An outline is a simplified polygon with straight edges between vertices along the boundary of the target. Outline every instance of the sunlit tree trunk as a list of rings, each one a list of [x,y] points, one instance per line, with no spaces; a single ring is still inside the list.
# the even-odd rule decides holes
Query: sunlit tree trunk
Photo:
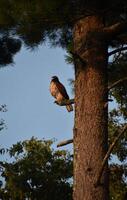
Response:
[[[95,186],[96,181],[102,161],[107,150],[107,134],[108,136],[107,125],[108,122],[107,117],[107,108],[104,108],[104,105],[107,100],[107,45],[104,37],[102,32],[103,26],[103,21],[100,17],[96,16],[91,16],[78,21],[74,28],[73,36],[74,46],[74,52],[80,56],[86,63],[85,65],[80,59],[76,59],[75,66],[75,115],[74,138],[74,185],[73,200],[108,200],[108,171],[106,166],[104,172],[102,176],[102,184],[96,187]]]

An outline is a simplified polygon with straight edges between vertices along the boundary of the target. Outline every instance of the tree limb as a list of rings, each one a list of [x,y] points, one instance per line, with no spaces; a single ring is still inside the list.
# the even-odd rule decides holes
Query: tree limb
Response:
[[[72,104],[74,104],[74,99],[68,99],[70,100],[65,100],[61,101],[57,102],[59,101],[55,101],[53,102],[60,106],[64,106]]]
[[[112,99],[108,99],[108,101],[104,104],[104,108],[107,108],[108,104],[108,102],[112,102],[113,100]]]
[[[125,78],[122,78],[114,82],[112,85],[108,86],[108,91],[115,87],[116,86],[120,83],[127,80],[127,77],[123,77]]]
[[[108,27],[105,27],[103,30],[106,35],[112,38],[113,37],[124,33],[127,32],[127,21],[123,22],[119,22]]]
[[[65,100],[61,101],[57,102],[59,101],[54,101],[54,103],[60,106],[64,106],[76,103],[74,101],[74,99],[69,99],[71,100]],[[107,101],[104,106],[105,107],[107,107],[108,103]],[[112,99],[108,99],[108,101],[111,101],[109,102],[114,101]]]
[[[69,139],[69,140],[62,141],[57,144],[57,147],[60,147],[68,144],[73,143],[73,139]]]
[[[120,130],[118,134],[114,139],[107,152],[103,160],[99,173],[97,178],[97,182],[95,184],[96,188],[99,184],[100,186],[100,181],[104,168],[111,153],[114,147],[122,135],[123,133],[124,135],[124,133],[127,129],[127,124],[125,124],[122,130]]]
[[[121,51],[127,50],[127,45],[126,47],[122,47],[114,50],[108,53],[108,56],[110,56]]]

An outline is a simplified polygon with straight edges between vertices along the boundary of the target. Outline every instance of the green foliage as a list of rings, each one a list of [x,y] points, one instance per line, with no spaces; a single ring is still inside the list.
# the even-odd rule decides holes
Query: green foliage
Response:
[[[125,80],[113,88],[110,92],[110,96],[111,94],[115,99],[118,105],[117,111],[121,117],[125,120],[127,119],[127,80]],[[116,81],[125,77],[127,77],[127,52],[120,54],[119,57],[116,57],[113,62],[109,65],[109,78],[110,84],[115,81]]]
[[[5,127],[6,129],[6,125],[4,119],[0,119],[0,131],[4,129]],[[7,107],[4,103],[4,105],[1,105],[0,108],[0,112],[6,112],[7,111]]]
[[[1,0],[0,3],[0,21],[1,31],[8,31],[12,34],[18,35],[24,42],[28,47],[33,48],[45,41],[48,38],[52,44],[58,45],[64,47],[66,47],[72,39],[72,29],[76,21],[80,18],[95,14],[96,12],[101,13],[104,18],[106,26],[107,25],[111,24],[117,21],[121,21],[122,17],[121,16],[121,12],[124,17],[126,13],[126,9],[127,4],[125,0],[114,0],[102,2],[98,0],[85,1],[79,0],[60,0],[62,1],[54,0],[45,0],[41,1],[31,0],[32,1],[26,0],[27,1],[22,0],[18,1],[14,0],[5,0],[7,1]],[[114,40],[111,46],[116,46],[116,40]],[[110,8],[112,11],[112,13],[109,12]],[[105,14],[107,15],[105,19]],[[119,9],[116,8],[119,6]]]
[[[116,200],[124,200],[125,194],[127,190],[127,184],[125,182],[125,178],[124,180],[123,174],[126,174],[127,176],[127,166],[120,165],[116,164],[112,164],[111,166],[110,164],[110,192],[111,190],[110,199],[113,200],[111,199]]]
[[[1,176],[5,178],[6,183],[4,189],[2,187],[2,191],[3,199],[7,194],[12,200],[19,199],[24,199],[26,198],[37,199],[39,200],[43,198],[43,200],[48,200],[55,199],[53,200],[65,199],[72,200],[72,186],[70,180],[72,176],[72,159],[71,155],[67,152],[58,150],[59,151],[54,151],[51,147],[53,140],[38,140],[32,137],[30,140],[19,142],[11,147],[8,152],[13,159],[13,163],[5,162],[0,162],[3,169]]]
[[[0,67],[1,67],[5,66],[9,64],[13,64],[14,63],[13,58],[13,57],[21,48],[21,41],[18,39],[6,36],[1,36],[0,39]]]
[[[65,46],[66,42],[71,35],[69,29],[67,28],[71,26],[67,23],[70,21],[71,16],[69,16],[70,11],[71,7],[71,3],[69,5],[67,0],[57,1],[59,0],[51,1],[52,0],[44,1],[40,1],[36,2],[35,0],[29,1],[30,0],[24,1],[18,1],[20,2],[13,0],[11,1],[7,0],[6,3],[3,1],[0,2],[0,23],[3,31],[4,30],[8,30],[13,34],[15,34],[19,36],[24,42],[28,47],[35,47],[49,37],[53,43],[53,45],[55,44],[56,45],[60,43],[63,47]]]
[[[127,159],[127,130],[121,137],[113,150],[110,160],[111,165],[110,166],[110,198],[116,200],[123,199],[125,198],[125,194],[127,190],[127,181],[126,183],[127,177],[127,167],[126,163]],[[110,90],[109,95],[115,102],[115,108],[109,110],[109,144],[111,144],[116,136],[118,135],[119,130],[123,127],[126,122],[127,116],[127,82],[125,79],[124,81],[116,85]],[[109,86],[113,84],[115,82],[126,77],[127,77],[127,53],[126,51],[122,53],[116,53],[113,57],[112,61],[110,62],[108,66],[109,80]]]

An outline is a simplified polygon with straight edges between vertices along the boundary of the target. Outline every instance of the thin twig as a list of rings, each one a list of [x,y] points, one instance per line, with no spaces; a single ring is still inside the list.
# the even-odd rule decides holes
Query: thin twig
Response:
[[[124,133],[127,129],[127,125],[126,123],[121,131],[120,129],[120,131],[116,137],[114,139],[107,152],[103,160],[100,170],[98,175],[96,185],[95,183],[96,188],[99,184],[100,186],[100,180],[102,176],[103,171],[107,161],[114,147],[122,135],[123,133],[124,135]]]
[[[112,99],[108,99],[108,101],[112,102],[114,100]]]
[[[115,87],[116,86],[120,83],[126,80],[127,80],[127,77],[123,77],[125,78],[122,78],[114,82],[112,85],[108,86],[108,91]]]
[[[108,104],[108,102],[112,102],[113,100],[112,99],[108,99],[108,101],[104,104],[104,108],[107,108]]]
[[[73,143],[73,139],[68,139],[70,140],[66,140],[58,143],[57,146],[58,147],[60,147],[68,144]]]

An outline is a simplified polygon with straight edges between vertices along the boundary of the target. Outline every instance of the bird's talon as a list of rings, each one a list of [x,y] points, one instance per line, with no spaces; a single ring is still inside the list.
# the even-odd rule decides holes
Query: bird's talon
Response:
[[[56,101],[53,102],[56,104],[58,104],[58,102]]]

